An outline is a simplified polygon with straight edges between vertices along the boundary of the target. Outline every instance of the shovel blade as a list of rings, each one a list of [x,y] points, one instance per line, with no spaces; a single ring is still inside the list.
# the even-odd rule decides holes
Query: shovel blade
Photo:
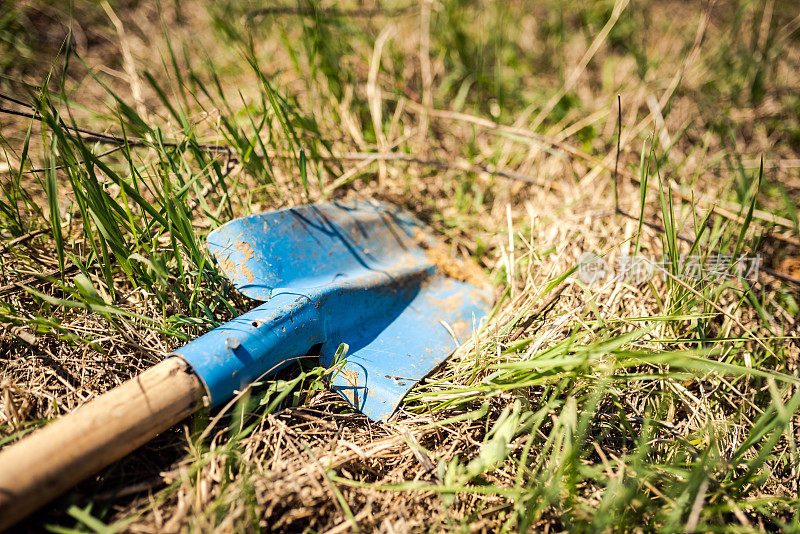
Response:
[[[440,364],[463,342],[467,340],[486,313],[487,295],[466,283],[444,276],[435,276],[426,281],[413,298],[388,324],[372,329],[366,328],[363,336],[356,334],[341,336],[341,341],[348,343],[349,347],[343,367],[331,380],[332,388],[340,393],[355,407],[374,420],[385,420],[392,414],[412,387]],[[321,363],[329,367],[338,346],[335,341],[322,346]]]
[[[370,418],[378,420],[390,417],[409,390],[467,339],[491,307],[489,290],[466,281],[459,273],[457,263],[442,264],[441,248],[423,223],[406,212],[388,204],[365,201],[323,203],[257,214],[231,221],[212,233],[208,239],[209,250],[237,289],[249,297],[266,302],[254,310],[209,333],[178,351],[205,381],[215,405],[225,401],[236,388],[281,365],[281,360],[299,357],[316,347],[323,365],[341,364],[331,379],[332,387]],[[342,342],[348,345],[345,362],[334,362],[335,355]]]
[[[363,201],[321,203],[260,213],[230,221],[208,235],[207,246],[224,273],[241,293],[253,299],[267,301],[274,292],[283,290],[310,291],[372,274],[386,273],[390,278],[402,270],[425,270],[432,266],[424,247],[433,244],[424,224],[412,215],[396,207],[383,203]]]

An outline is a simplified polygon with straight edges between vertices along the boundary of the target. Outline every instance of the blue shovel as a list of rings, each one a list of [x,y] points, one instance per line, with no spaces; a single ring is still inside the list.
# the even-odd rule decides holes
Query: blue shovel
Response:
[[[489,290],[472,283],[476,267],[449,259],[423,222],[399,208],[380,202],[353,201],[314,204],[258,214],[230,221],[209,235],[208,248],[218,265],[243,295],[265,303],[177,349],[168,359],[0,452],[0,530],[9,526],[86,477],[127,454],[203,406],[215,407],[228,402],[255,380],[283,368],[302,356],[318,355],[322,366],[339,366],[331,375],[331,387],[372,420],[384,420],[391,416],[410,389],[468,338],[490,308]]]

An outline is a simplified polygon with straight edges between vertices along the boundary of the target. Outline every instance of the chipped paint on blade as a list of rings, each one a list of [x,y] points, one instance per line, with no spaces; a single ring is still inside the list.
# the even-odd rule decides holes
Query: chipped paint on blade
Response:
[[[214,406],[226,401],[239,389],[268,371],[276,370],[308,352],[313,347],[320,347],[321,364],[330,366],[341,342],[350,346],[344,367],[332,380],[332,386],[356,407],[373,419],[387,419],[413,385],[442,361],[464,340],[489,309],[488,291],[443,274],[429,252],[436,244],[421,221],[393,206],[377,202],[355,201],[317,204],[258,214],[228,222],[209,236],[208,247],[227,276],[244,295],[267,302],[175,351],[189,362],[208,387]]]

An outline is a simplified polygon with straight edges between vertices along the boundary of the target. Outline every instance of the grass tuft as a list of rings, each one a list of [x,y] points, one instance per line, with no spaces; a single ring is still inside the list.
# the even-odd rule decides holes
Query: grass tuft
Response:
[[[0,5],[0,448],[148,368],[182,343],[253,307],[218,270],[202,245],[208,232],[236,216],[330,198],[380,198],[408,208],[442,233],[454,255],[474,258],[490,278],[498,300],[488,321],[439,369],[412,390],[391,423],[372,423],[325,387],[333,372],[306,361],[253,385],[222,410],[199,414],[79,487],[24,526],[61,532],[218,530],[385,531],[429,530],[720,531],[799,530],[798,471],[800,229],[797,212],[800,135],[797,64],[800,24],[790,4],[770,0],[695,4],[676,2],[435,2],[329,6],[311,2],[265,7],[243,0],[186,0],[159,5],[76,1],[68,6],[35,0]],[[590,282],[584,275],[586,252],[605,264],[605,275]],[[635,272],[624,272],[632,259],[646,259]]]

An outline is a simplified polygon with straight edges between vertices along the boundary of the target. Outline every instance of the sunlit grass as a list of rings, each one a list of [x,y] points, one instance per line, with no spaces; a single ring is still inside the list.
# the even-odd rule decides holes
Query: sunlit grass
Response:
[[[3,163],[0,229],[9,245],[0,250],[0,322],[5,340],[2,446],[156,361],[174,347],[252,306],[220,274],[203,247],[205,234],[231,218],[266,209],[347,196],[378,196],[415,211],[444,235],[454,252],[478,260],[497,290],[498,302],[488,323],[441,368],[409,394],[399,416],[389,425],[371,425],[325,392],[326,371],[304,363],[247,391],[223,412],[197,415],[184,435],[174,435],[183,459],[158,466],[150,498],[103,497],[100,482],[44,520],[58,531],[175,527],[196,530],[380,528],[384,521],[421,530],[617,530],[714,531],[798,528],[797,454],[797,286],[762,271],[758,279],[710,276],[714,257],[763,257],[771,269],[798,254],[797,179],[777,163],[798,157],[797,78],[790,75],[798,45],[796,14],[775,2],[738,2],[707,13],[698,6],[596,2],[391,4],[364,16],[303,1],[280,12],[256,12],[250,2],[228,1],[162,7],[153,12],[152,36],[143,36],[137,13],[113,4],[137,43],[150,43],[161,62],[140,59],[138,80],[126,79],[68,38],[48,57],[38,57],[20,22],[47,12],[45,4],[0,9],[1,30],[4,108],[22,113],[0,118]],[[579,279],[576,262],[588,250],[613,264],[620,256],[646,256],[666,267],[645,281],[608,277],[592,284]],[[118,38],[97,6],[79,4],[73,14]],[[44,355],[57,363],[58,386],[37,358]],[[501,170],[534,177],[538,186],[501,175]],[[34,72],[40,86],[17,83]],[[15,67],[5,62],[8,53],[25,60]],[[685,259],[700,258],[699,277]],[[619,174],[611,180],[619,140]],[[25,413],[26,390],[37,399]],[[135,102],[133,84],[146,96]]]

